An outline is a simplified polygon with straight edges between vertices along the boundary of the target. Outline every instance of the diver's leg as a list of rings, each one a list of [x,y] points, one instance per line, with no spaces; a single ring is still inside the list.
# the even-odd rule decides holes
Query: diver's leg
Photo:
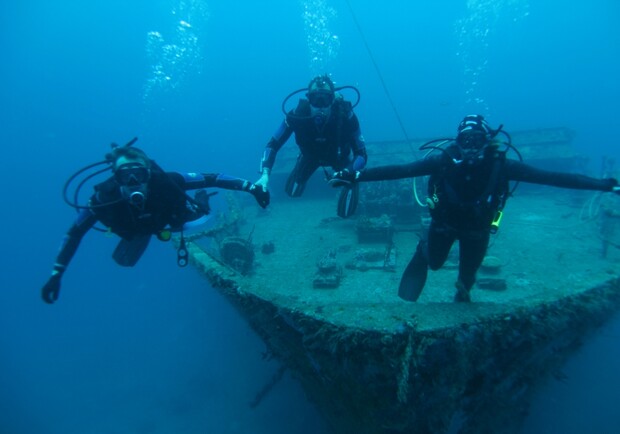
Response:
[[[297,160],[297,162],[293,170],[286,181],[285,192],[291,197],[297,197],[301,196],[305,188],[307,180],[308,180],[318,167],[318,163],[300,154]]]
[[[459,254],[459,272],[458,279],[455,285],[457,289],[455,296],[455,301],[460,302],[470,302],[470,291],[474,284],[476,279],[476,273],[482,262],[487,251],[490,234],[487,229],[482,231],[469,232],[466,234],[462,234],[459,238],[460,251]]]
[[[434,220],[432,220],[429,228],[428,239],[428,264],[430,269],[434,271],[440,269],[444,264],[448,257],[451,248],[456,238],[456,231],[452,228],[444,224],[438,223]]]
[[[347,218],[353,215],[356,211],[359,200],[359,183],[356,182],[349,185],[343,186],[340,192],[337,207],[337,215],[342,218]],[[343,170],[351,165],[351,159],[346,155],[342,155],[337,163],[331,165],[333,171],[336,172]]]
[[[419,297],[425,285],[427,278],[428,271],[427,250],[427,242],[421,239],[417,246],[416,251],[402,275],[398,293],[399,297],[407,301],[415,302]]]
[[[414,255],[402,275],[399,287],[399,297],[408,301],[416,301],[419,297],[425,285],[429,267],[435,271],[442,266],[446,259],[451,246],[455,239],[453,234],[449,230],[445,230],[441,225],[437,225],[433,220],[430,227],[427,235],[427,239],[422,239],[418,244]]]
[[[129,267],[135,266],[148,246],[149,243],[152,236],[151,234],[145,234],[143,235],[137,235],[130,239],[122,238],[117,245],[113,253],[113,258],[117,263],[119,265]]]
[[[337,215],[342,218],[347,218],[351,216],[355,213],[357,206],[359,202],[359,183],[356,182],[351,185],[344,186],[341,190],[337,206]]]

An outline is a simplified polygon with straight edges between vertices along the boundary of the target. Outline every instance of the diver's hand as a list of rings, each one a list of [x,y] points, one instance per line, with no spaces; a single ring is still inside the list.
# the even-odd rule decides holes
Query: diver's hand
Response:
[[[254,196],[258,204],[264,209],[269,205],[270,201],[270,192],[263,188],[263,187],[256,184],[251,184],[247,191]]]
[[[328,180],[328,184],[333,187],[340,187],[347,186],[355,182],[359,179],[361,172],[359,171],[353,171],[348,169],[344,169],[344,170],[336,172],[332,175],[331,179]]]
[[[261,187],[266,193],[268,189],[269,175],[269,169],[265,168],[262,173],[261,177],[256,181],[255,185]]]
[[[54,270],[52,275],[42,289],[41,294],[43,301],[49,304],[53,304],[57,300],[59,296],[60,286],[62,273]]]
[[[616,194],[620,195],[620,186],[616,185],[617,186],[612,187],[612,192]]]

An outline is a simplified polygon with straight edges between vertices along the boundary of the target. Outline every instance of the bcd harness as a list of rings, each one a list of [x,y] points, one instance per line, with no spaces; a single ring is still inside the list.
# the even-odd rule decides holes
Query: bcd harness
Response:
[[[507,183],[501,180],[500,174],[506,158],[505,151],[494,150],[493,160],[487,183],[481,194],[474,199],[465,203],[477,207],[485,203],[485,208],[491,210],[493,216],[490,225],[490,233],[495,234],[498,230],[503,214],[503,209],[510,194],[509,187]],[[440,196],[442,191],[445,194],[447,202],[451,204],[464,204],[456,192],[447,181],[444,168],[442,175],[428,188],[433,188],[426,200],[428,206],[432,213],[440,210],[435,208],[441,208],[441,203]],[[463,162],[457,162],[453,164],[463,164]]]

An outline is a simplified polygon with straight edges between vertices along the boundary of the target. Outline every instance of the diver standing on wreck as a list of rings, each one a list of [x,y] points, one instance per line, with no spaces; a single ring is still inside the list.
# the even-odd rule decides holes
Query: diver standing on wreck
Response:
[[[261,178],[255,183],[267,191],[270,173],[274,165],[277,153],[293,134],[300,151],[296,164],[286,182],[285,191],[290,197],[301,197],[309,177],[321,166],[329,166],[335,171],[360,171],[365,167],[367,160],[366,149],[358,119],[353,110],[359,101],[359,93],[354,86],[344,86],[336,88],[329,76],[323,75],[312,79],[307,87],[293,92],[284,99],[281,107],[286,117],[266,146],[261,162]],[[341,217],[348,217],[354,213],[357,205],[359,190],[358,185],[346,185],[342,190],[338,203],[337,214]],[[290,98],[301,92],[306,92],[306,98],[301,98],[296,108],[286,113],[285,104]],[[357,102],[353,104],[343,98],[339,91],[346,88],[354,90],[358,96]]]
[[[102,161],[89,165],[75,173],[65,184],[64,192],[65,202],[79,210],[78,217],[68,231],[56,259],[51,276],[42,289],[41,296],[46,303],[54,303],[59,297],[61,278],[85,235],[98,221],[121,238],[113,254],[113,258],[119,265],[131,267],[136,264],[146,249],[153,234],[162,241],[169,241],[173,232],[181,232],[180,246],[177,251],[177,261],[180,266],[187,265],[188,255],[183,236],[183,230],[205,222],[209,212],[208,201],[209,196],[203,188],[212,187],[249,192],[263,209],[269,204],[269,193],[246,180],[219,174],[165,172],[140,149],[133,147],[134,139],[122,147],[115,145]],[[86,205],[77,205],[77,197],[80,189],[87,180],[110,169],[114,175],[93,187],[95,191]],[[107,166],[87,176],[79,184],[72,199],[68,198],[67,191],[71,182],[83,173],[99,165]],[[187,194],[186,190],[198,190],[193,198]]]
[[[613,178],[597,179],[581,175],[541,170],[506,157],[506,152],[513,148],[509,136],[501,127],[493,130],[481,115],[468,115],[458,125],[456,138],[432,140],[419,149],[434,149],[440,151],[438,155],[429,155],[425,158],[408,164],[382,166],[354,172],[344,170],[336,174],[329,182],[334,186],[360,182],[402,179],[429,175],[427,204],[431,215],[431,222],[428,231],[419,243],[415,253],[404,272],[399,285],[399,296],[408,301],[416,301],[420,295],[426,282],[428,268],[436,271],[444,265],[454,241],[459,240],[459,267],[455,298],[456,302],[469,302],[471,289],[475,283],[476,275],[486,252],[491,234],[496,232],[500,223],[505,202],[512,192],[509,186],[509,181],[523,182],[575,189],[594,190],[620,193],[617,180]],[[500,142],[497,137],[501,132],[508,141]],[[508,149],[500,149],[500,144],[505,144]],[[440,142],[448,146],[435,145]]]

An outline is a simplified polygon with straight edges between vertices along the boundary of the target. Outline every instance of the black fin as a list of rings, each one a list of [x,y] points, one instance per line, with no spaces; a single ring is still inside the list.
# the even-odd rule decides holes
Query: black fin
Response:
[[[399,287],[398,296],[407,301],[415,302],[419,297],[426,283],[428,271],[428,265],[426,256],[423,250],[424,244],[419,243],[416,252],[403,273]]]
[[[300,197],[303,193],[305,189],[306,183],[298,183],[296,180],[297,174],[295,170],[294,170],[287,179],[285,186],[285,191],[288,196],[293,197]]]
[[[137,263],[146,249],[151,238],[150,234],[145,235],[138,235],[131,240],[121,239],[113,253],[113,258],[120,266],[132,267]]]
[[[337,211],[337,215],[342,218],[347,218],[351,216],[355,213],[359,200],[359,183],[353,183],[349,186],[342,187],[338,202]]]

